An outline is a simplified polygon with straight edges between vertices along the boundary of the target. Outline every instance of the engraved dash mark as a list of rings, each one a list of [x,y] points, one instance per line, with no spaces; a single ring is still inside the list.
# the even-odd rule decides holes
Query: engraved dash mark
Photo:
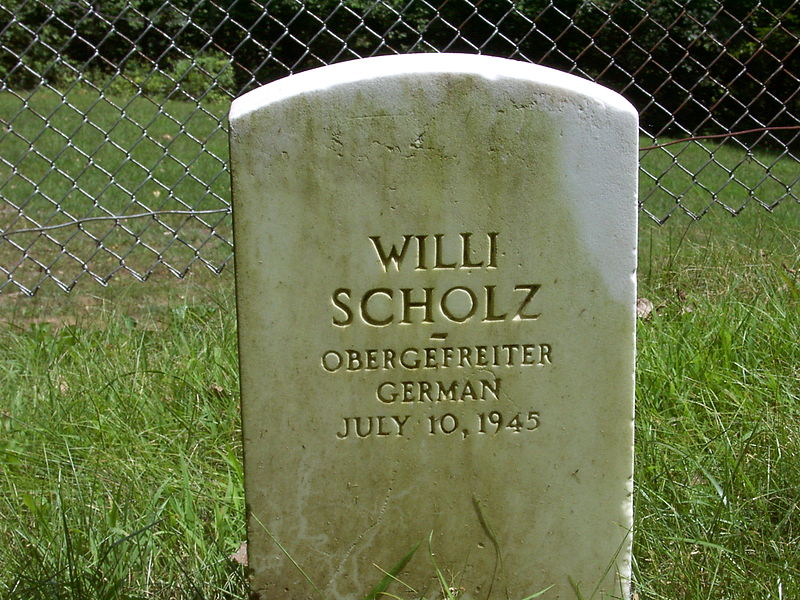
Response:
[[[435,334],[431,334],[430,339],[433,341],[445,341],[448,335],[447,333],[433,333]]]

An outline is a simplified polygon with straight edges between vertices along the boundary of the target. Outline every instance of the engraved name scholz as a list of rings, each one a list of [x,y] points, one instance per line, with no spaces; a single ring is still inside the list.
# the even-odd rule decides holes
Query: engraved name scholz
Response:
[[[402,288],[377,287],[361,290],[342,287],[335,290],[330,298],[335,312],[331,322],[338,327],[347,327],[358,321],[371,327],[385,327],[393,324],[434,323],[447,321],[456,323],[477,322],[530,321],[540,318],[533,301],[541,285],[535,283],[517,283],[499,291],[496,285],[435,287]],[[384,272],[405,270],[422,271],[494,270],[498,268],[498,232],[488,232],[481,243],[476,243],[471,232],[464,232],[456,236],[443,234],[403,235],[400,242],[386,244],[380,236],[369,236],[379,264]]]

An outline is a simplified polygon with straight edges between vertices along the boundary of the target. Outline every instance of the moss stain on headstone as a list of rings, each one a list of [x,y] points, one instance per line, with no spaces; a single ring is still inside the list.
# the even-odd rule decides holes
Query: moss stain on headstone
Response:
[[[574,92],[486,73],[432,72],[370,79],[327,87],[267,105],[235,124],[235,173],[248,180],[238,185],[236,210],[248,213],[236,217],[239,306],[248,321],[240,330],[249,504],[281,537],[333,599],[365,592],[378,573],[371,563],[387,568],[433,529],[437,560],[463,573],[464,599],[492,588],[492,597],[523,596],[556,583],[545,598],[568,597],[568,575],[592,589],[627,532],[617,530],[626,520],[630,419],[632,322],[628,305],[611,291],[603,273],[619,280],[619,269],[601,270],[597,242],[587,243],[584,198],[576,197],[574,182],[588,175],[566,176],[587,140],[578,139],[605,110],[601,104]],[[459,285],[484,294],[486,285],[497,287],[496,312],[512,314],[521,295],[514,285],[538,285],[534,307],[541,319],[511,320],[399,324],[402,313],[387,327],[333,326],[331,292],[344,288],[355,312],[364,289],[411,290],[417,300],[426,287],[441,292]],[[470,365],[457,370],[323,372],[319,361],[324,352],[392,348],[518,344],[552,342],[552,361],[528,370]],[[469,231],[476,259],[482,256],[485,268],[422,268],[382,269],[368,236],[381,236],[385,244],[401,244],[404,236],[425,237],[429,254],[437,234],[446,242],[446,260],[461,262],[453,247]],[[377,383],[418,380],[473,381],[493,380],[499,399],[428,403],[379,402],[374,395]],[[309,590],[296,573],[285,573],[285,585],[273,580],[283,560],[253,525],[249,530],[262,557],[254,562],[257,585],[279,594],[288,585],[287,599],[306,597]],[[413,414],[405,436],[336,440],[332,427],[355,427],[355,416],[385,414],[387,422],[369,421],[369,429],[391,425],[390,415]],[[488,429],[490,411],[525,417],[535,409],[538,416],[525,422],[531,431]],[[432,584],[429,565],[417,555],[401,577],[422,591]],[[444,435],[428,417],[452,413],[472,429]],[[487,270],[484,252],[488,232],[497,233],[498,267]],[[388,292],[380,292],[374,311],[386,316]],[[613,198],[604,198],[615,214],[628,210]],[[240,254],[240,238],[252,254]],[[491,582],[494,563],[500,576]]]

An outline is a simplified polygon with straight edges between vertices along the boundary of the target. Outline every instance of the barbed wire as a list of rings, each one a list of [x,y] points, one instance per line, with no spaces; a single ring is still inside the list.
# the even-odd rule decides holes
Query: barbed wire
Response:
[[[78,226],[89,222],[102,221],[112,221],[119,222],[124,220],[153,217],[161,215],[181,215],[192,216],[214,214],[232,214],[232,207],[204,210],[159,210],[136,214],[128,215],[113,215],[80,218],[66,223],[5,231],[0,231],[0,238],[7,238],[14,235],[30,233],[38,233],[60,229],[73,226]]]
[[[707,135],[699,135],[682,138],[663,143],[638,148],[640,152],[663,148],[677,144],[710,139],[728,138],[748,134],[760,132],[777,131],[800,130],[800,125],[796,126],[782,126],[762,127],[739,131]]]

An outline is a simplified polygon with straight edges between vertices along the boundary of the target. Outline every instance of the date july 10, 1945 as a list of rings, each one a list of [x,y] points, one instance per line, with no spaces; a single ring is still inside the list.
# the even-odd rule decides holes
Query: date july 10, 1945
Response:
[[[406,437],[421,424],[428,435],[458,436],[464,439],[473,433],[479,435],[508,433],[515,434],[534,431],[540,427],[540,413],[536,411],[521,412],[508,414],[497,411],[489,411],[460,417],[451,413],[439,415],[430,415],[420,420],[412,421],[410,415],[392,415],[343,417],[341,428],[336,434],[337,439],[389,438]]]

